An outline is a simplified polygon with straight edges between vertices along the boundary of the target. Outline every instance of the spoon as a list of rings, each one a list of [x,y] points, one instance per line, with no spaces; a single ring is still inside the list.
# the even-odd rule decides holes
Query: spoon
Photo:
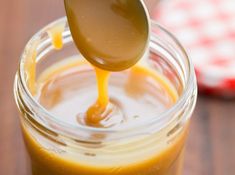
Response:
[[[148,44],[149,36],[149,18],[147,10],[142,0],[64,0],[68,22],[73,39],[77,47],[81,53],[90,63],[99,68],[110,71],[120,71],[128,68],[134,65],[143,55]]]

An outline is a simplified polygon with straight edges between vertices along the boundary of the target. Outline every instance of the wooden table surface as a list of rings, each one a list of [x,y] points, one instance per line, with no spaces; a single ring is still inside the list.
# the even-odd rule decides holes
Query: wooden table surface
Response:
[[[0,175],[26,175],[24,167],[25,163],[25,156],[24,147],[20,131],[18,115],[13,96],[12,89],[14,76],[17,69],[20,55],[28,39],[39,29],[58,17],[64,16],[63,0],[1,0],[0,11]],[[235,175],[235,100],[226,100],[204,96],[199,96],[196,109],[193,115],[190,133],[187,143],[186,150],[186,154],[184,170],[184,175]]]

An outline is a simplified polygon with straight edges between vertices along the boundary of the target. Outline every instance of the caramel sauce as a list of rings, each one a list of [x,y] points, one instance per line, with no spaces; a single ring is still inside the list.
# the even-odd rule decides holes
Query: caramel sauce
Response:
[[[65,26],[64,22],[61,22],[59,25],[58,23],[56,27],[51,27],[50,30],[49,28],[47,32],[50,37],[52,40],[52,44],[54,47],[54,48],[59,50],[60,49],[63,47],[62,33],[63,33]]]
[[[154,144],[149,143],[143,148],[135,148],[147,142],[151,139],[168,137],[163,132],[141,139],[137,143],[126,145],[124,149],[122,145],[118,146],[114,146],[114,150],[105,145],[95,149],[97,153],[92,150],[82,153],[71,154],[69,146],[54,145],[46,138],[33,132],[24,125],[23,128],[25,141],[28,149],[31,156],[33,175],[63,175],[67,174],[76,175],[80,174],[87,175],[131,175],[135,174],[150,175],[180,175],[180,170],[182,158],[182,149],[187,131],[187,127],[172,139],[170,143],[154,142]],[[90,67],[89,63],[84,60],[77,59],[72,60],[59,63],[52,66],[44,71],[39,77],[37,83],[37,88],[42,87],[37,90],[41,92],[40,103],[56,116],[64,112],[61,116],[64,120],[74,122],[70,118],[70,111],[76,111],[78,107],[67,105],[63,106],[66,95],[65,90],[71,85],[72,87],[66,91],[69,91],[82,86],[79,81],[72,79],[66,79],[76,75],[80,75],[79,68],[85,66]],[[158,84],[165,93],[159,92],[155,87],[149,89],[147,85],[136,92],[143,95],[138,98],[134,99],[130,103],[120,102],[130,111],[134,113],[140,112],[139,117],[147,119],[145,113],[152,111],[151,115],[158,115],[154,109],[157,105],[148,110],[149,103],[144,103],[137,107],[133,107],[135,103],[139,103],[139,99],[143,99],[150,89],[154,89],[154,92],[163,98],[155,98],[157,100],[170,98],[166,101],[165,107],[161,110],[165,110],[173,105],[178,96],[176,91],[166,78],[149,68],[142,65],[135,65],[125,73],[125,70],[123,73],[127,79],[123,87],[130,87],[127,92],[125,88],[123,94],[118,93],[118,96],[123,96],[133,98],[128,94],[132,94],[138,84],[146,85],[148,79],[152,80],[154,84]],[[104,73],[103,78],[101,82],[109,80],[109,73],[99,69],[95,69],[100,74]],[[100,119],[95,124],[96,116],[91,123],[89,120],[88,123],[95,127],[100,126],[104,127],[107,125],[99,125]],[[82,95],[80,92],[76,95],[84,101],[85,97],[89,97],[90,92]],[[126,122],[135,122],[135,118],[127,118]],[[80,104],[80,102],[72,101],[68,104]],[[108,155],[103,155],[102,152],[113,152]],[[86,114],[85,123],[82,124],[87,125],[87,119],[89,119]],[[88,88],[88,84],[84,84],[83,88]],[[79,146],[80,150],[84,150],[84,146]],[[119,141],[111,143],[119,145]],[[65,82],[70,82],[70,84],[65,86]],[[67,98],[72,100],[69,94]],[[161,100],[158,104],[164,104]],[[122,150],[120,154],[118,153],[119,149]],[[81,76],[81,81],[85,78]],[[106,98],[106,102],[111,100]],[[128,113],[127,117],[132,117]],[[66,75],[67,70],[70,74]],[[153,96],[150,92],[149,96]],[[163,96],[165,94],[170,97]],[[162,111],[157,109],[159,113]],[[120,80],[124,79],[121,76]],[[105,87],[100,88],[105,90]],[[107,161],[107,156],[109,157]]]
[[[96,145],[95,149],[90,148],[88,144],[87,150],[84,154],[80,153],[84,150],[84,145],[77,144],[79,152],[72,154],[69,146],[54,146],[48,143],[49,140],[43,138],[44,136],[36,136],[36,133],[30,131],[26,127],[23,127],[25,140],[32,159],[33,175],[63,175],[67,174],[76,175],[80,174],[87,175],[107,175],[111,174],[118,175],[131,175],[135,174],[150,175],[180,175],[180,169],[182,158],[182,149],[187,131],[187,126],[177,134],[166,131],[170,128],[166,128],[150,136],[142,137],[133,143],[129,143],[123,147],[119,140],[113,141],[107,144],[105,140],[109,138],[109,134],[104,135],[103,145]],[[100,121],[94,122],[96,118],[92,120],[93,127],[111,127],[128,123],[132,123],[139,119],[133,115],[146,120],[150,119],[148,115],[157,117],[161,112],[166,110],[174,104],[178,97],[176,90],[164,76],[143,65],[138,64],[126,71],[116,73],[110,77],[110,80],[116,79],[110,82],[110,88],[111,98],[117,95],[117,101],[121,102],[122,109],[127,112],[125,120],[119,123],[119,118],[110,125],[106,124],[100,125]],[[84,112],[92,101],[93,93],[96,89],[94,82],[96,77],[90,64],[80,58],[69,58],[46,69],[39,77],[37,82],[39,89],[38,100],[46,109],[60,120],[72,123],[73,125],[78,109]],[[142,88],[136,92],[135,87],[139,84],[143,84]],[[79,125],[87,125],[87,114],[84,119],[85,123],[76,123]],[[101,70],[97,70],[105,74],[107,79],[111,76]],[[165,141],[166,137],[170,137],[170,135],[175,135],[167,142]],[[89,93],[83,93],[94,84],[93,89],[89,89]],[[141,96],[137,97],[131,95],[135,92]],[[155,100],[149,101],[150,96]],[[119,100],[126,97],[125,101]],[[153,143],[151,139],[157,139]],[[171,125],[176,125],[176,121]],[[78,106],[70,104],[79,104]],[[82,107],[82,103],[86,104]],[[59,168],[63,165],[63,169]],[[58,91],[60,98],[58,98]],[[117,115],[111,116],[116,117]]]
[[[96,76],[98,92],[98,97],[96,103],[94,104],[90,107],[89,108],[86,113],[86,124],[91,126],[95,126],[99,125],[100,121],[104,119],[111,113],[112,113],[112,109],[110,109],[108,113],[105,113],[106,110],[109,103],[108,86],[108,81],[110,76],[110,72],[105,70],[100,69],[95,67]]]
[[[36,40],[32,41],[31,42],[29,45],[30,49],[28,48],[25,49],[27,53],[24,53],[28,56],[25,59],[24,66],[26,74],[26,80],[28,88],[33,96],[36,92],[36,59],[37,53],[36,49],[38,45],[39,41],[37,38]]]

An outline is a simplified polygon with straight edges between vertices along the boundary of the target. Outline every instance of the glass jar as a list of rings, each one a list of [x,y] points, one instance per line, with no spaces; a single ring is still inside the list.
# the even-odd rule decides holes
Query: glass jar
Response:
[[[184,49],[174,37],[157,23],[152,22],[151,26],[152,30],[149,48],[142,59],[160,74],[167,78],[174,88],[179,96],[177,102],[170,108],[157,117],[153,116],[149,119],[134,124],[127,127],[113,128],[96,128],[80,126],[60,121],[42,106],[33,96],[28,80],[33,77],[37,79],[39,74],[48,67],[66,58],[79,54],[74,44],[65,17],[48,25],[33,36],[26,46],[20,60],[19,69],[16,74],[14,89],[16,103],[20,112],[20,118],[25,144],[30,157],[29,163],[31,167],[29,174],[38,175],[101,175],[109,174],[126,175],[181,175],[184,145],[189,125],[189,121],[196,102],[197,90],[196,81],[193,66]],[[59,50],[54,48],[52,44],[52,40],[47,31],[62,24],[65,26],[62,36],[63,42],[63,48]],[[35,66],[36,61],[36,73],[27,69]],[[109,135],[108,139],[103,140],[103,135]]]

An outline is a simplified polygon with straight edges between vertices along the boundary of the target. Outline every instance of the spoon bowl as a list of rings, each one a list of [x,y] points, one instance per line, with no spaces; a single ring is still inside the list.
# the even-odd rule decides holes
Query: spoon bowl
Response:
[[[150,30],[148,13],[143,1],[139,0],[104,0],[100,1],[90,0],[64,0],[68,21],[73,39],[77,47],[84,57],[93,65],[102,69],[112,71],[120,71],[128,68],[134,65],[143,55],[148,44]]]

